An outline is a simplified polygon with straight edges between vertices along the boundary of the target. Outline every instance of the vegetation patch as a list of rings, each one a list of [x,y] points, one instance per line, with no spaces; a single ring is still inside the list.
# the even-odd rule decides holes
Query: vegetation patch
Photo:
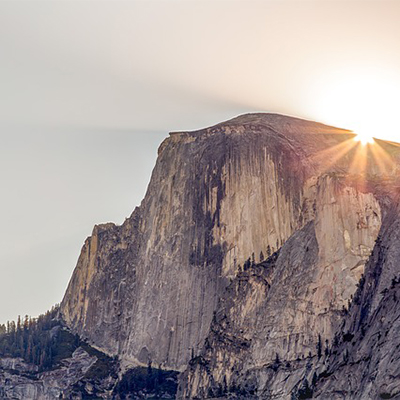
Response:
[[[38,366],[38,372],[52,369],[58,365],[61,360],[71,357],[73,353],[82,343],[78,336],[72,334],[61,326],[60,321],[57,320],[58,308],[54,307],[49,311],[37,318],[32,319],[27,316],[22,320],[19,316],[16,323],[13,321],[0,326],[0,357],[22,358],[25,362]]]
[[[143,398],[152,399],[174,399],[176,395],[178,383],[177,384],[178,371],[165,370],[158,368],[153,368],[150,363],[148,367],[137,367],[126,372],[114,390],[114,395],[118,395],[122,399],[138,399]]]

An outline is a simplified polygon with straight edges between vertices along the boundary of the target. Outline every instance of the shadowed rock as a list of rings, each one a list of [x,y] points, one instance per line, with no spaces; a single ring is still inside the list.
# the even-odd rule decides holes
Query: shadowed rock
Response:
[[[318,341],[331,343],[359,281],[392,200],[398,172],[399,151],[397,147],[381,143],[391,161],[384,173],[373,156],[366,150],[365,168],[361,169],[353,162],[361,147],[352,145],[354,135],[349,131],[295,118],[271,114],[248,114],[200,131],[172,133],[159,147],[159,154],[145,198],[123,225],[108,224],[96,226],[91,237],[86,240],[61,306],[61,317],[70,328],[110,355],[118,355],[124,366],[154,364],[166,368],[182,371],[191,363],[181,378],[180,397],[221,396],[232,388],[245,391],[243,396],[289,396],[295,388],[307,392],[308,387],[301,388],[307,356],[315,357]],[[279,250],[273,258],[249,271],[238,272],[247,259]],[[288,362],[297,367],[286,369],[291,377],[287,386],[281,386],[282,366]],[[282,365],[276,366],[276,354]]]

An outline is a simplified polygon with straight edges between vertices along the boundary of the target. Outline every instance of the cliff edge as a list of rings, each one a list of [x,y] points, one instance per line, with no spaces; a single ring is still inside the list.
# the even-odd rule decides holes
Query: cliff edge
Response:
[[[160,145],[158,157],[145,198],[123,225],[108,224],[96,226],[85,243],[61,305],[60,316],[69,328],[106,353],[118,357],[126,367],[151,363],[162,368],[183,371],[179,396],[186,398],[222,397],[232,388],[241,388],[252,382],[246,396],[290,396],[302,375],[289,369],[294,384],[280,393],[274,363],[289,362],[304,371],[303,357],[314,356],[320,343],[331,345],[354,296],[388,212],[394,201],[398,177],[400,152],[396,146],[379,141],[378,145],[387,156],[384,163],[355,140],[353,132],[299,119],[273,114],[247,114],[209,128],[191,132],[174,132]]]

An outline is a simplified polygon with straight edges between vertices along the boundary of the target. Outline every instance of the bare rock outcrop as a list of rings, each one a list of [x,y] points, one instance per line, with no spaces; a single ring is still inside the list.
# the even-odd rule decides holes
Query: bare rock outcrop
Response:
[[[246,398],[256,395],[260,398],[290,398],[304,371],[306,358],[316,357],[333,339],[364,271],[365,264],[373,248],[381,227],[381,207],[372,193],[363,193],[330,176],[321,176],[309,189],[310,198],[304,197],[305,204],[313,204],[312,209],[306,213],[314,218],[291,236],[277,252],[265,262],[251,267],[237,275],[220,302],[203,350],[199,356],[191,361],[187,370],[182,376],[180,398],[196,398],[221,397],[230,393],[239,394]],[[286,369],[280,369],[279,365],[287,365]],[[282,380],[288,382],[282,386]]]
[[[230,282],[247,259],[281,249],[273,277],[272,293],[262,300],[264,317],[257,316],[256,331],[268,338],[268,346],[262,341],[252,347],[256,364],[270,360],[276,353],[275,347],[292,358],[313,347],[317,335],[330,339],[341,310],[351,299],[381,226],[382,210],[376,194],[348,180],[348,171],[358,150],[352,146],[338,158],[339,149],[352,142],[353,134],[348,131],[294,118],[271,114],[249,114],[200,131],[172,133],[160,146],[158,159],[144,200],[122,226],[108,224],[96,226],[91,237],[86,241],[61,306],[61,316],[70,328],[108,354],[117,355],[127,365],[143,365],[150,361],[163,367],[183,371],[191,357],[200,355],[219,301]],[[292,260],[281,255],[289,254],[288,240],[310,225],[315,239],[308,252],[318,252],[313,266],[307,269],[302,264],[298,270],[299,288],[295,290]],[[369,155],[366,172],[371,175],[379,174],[379,167]],[[243,309],[243,318],[254,318],[255,308]]]
[[[399,307],[400,293],[400,216],[399,197],[396,196],[391,207],[387,211],[379,236],[366,268],[365,274],[359,282],[358,289],[349,310],[336,334],[335,342],[324,361],[324,365],[318,367],[314,392],[314,397],[320,399],[392,399],[400,397],[400,381],[398,372],[400,367],[400,337],[399,333],[400,325],[400,311]]]
[[[218,399],[371,399],[400,397],[399,359],[400,239],[400,147],[381,141],[370,147],[357,144],[351,132],[309,121],[272,114],[248,114],[200,131],[171,133],[159,147],[159,154],[145,198],[121,226],[110,223],[95,226],[91,235],[85,242],[60,308],[47,315],[48,324],[41,322],[48,343],[34,336],[34,324],[11,330],[3,337],[3,356],[0,360],[0,398],[43,399],[58,398],[125,398],[173,397],[179,380],[177,399]],[[33,336],[36,344],[33,358]]]
[[[24,400],[28,399],[43,400],[52,400],[60,397],[77,382],[84,377],[85,373],[93,366],[98,358],[90,355],[80,347],[72,354],[72,357],[65,359],[57,369],[40,373],[37,370],[37,366],[25,363],[22,359],[5,358],[1,360],[0,377],[0,398],[5,399],[19,399]]]

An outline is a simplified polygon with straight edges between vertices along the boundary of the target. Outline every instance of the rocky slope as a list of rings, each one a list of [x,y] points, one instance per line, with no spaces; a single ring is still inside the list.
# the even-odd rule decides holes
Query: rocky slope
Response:
[[[400,347],[397,330],[398,304],[397,298],[400,248],[399,243],[399,208],[400,178],[397,173],[397,162],[393,162],[390,174],[377,176],[369,171],[354,178],[336,173],[320,176],[316,183],[316,200],[313,207],[314,215],[312,221],[292,235],[279,251],[266,261],[238,274],[220,301],[211,328],[199,357],[193,358],[181,378],[178,398],[265,398],[294,399],[301,398],[358,399],[399,398],[398,356],[393,349]]]
[[[59,316],[69,329],[109,355],[118,356],[122,369],[152,363],[160,368],[181,371],[178,398],[305,398],[310,395],[367,398],[360,382],[361,364],[367,380],[371,378],[371,368],[379,364],[382,371],[388,371],[386,360],[390,342],[381,337],[381,350],[363,364],[360,360],[369,358],[366,352],[381,328],[377,324],[387,313],[394,322],[397,298],[389,310],[383,307],[386,296],[393,298],[392,278],[400,274],[396,261],[396,238],[400,231],[395,223],[400,152],[396,146],[382,142],[378,143],[387,158],[381,159],[355,142],[351,132],[304,120],[272,114],[248,114],[200,131],[172,133],[159,147],[159,154],[145,198],[123,225],[106,224],[96,226],[85,243],[62,303]],[[380,377],[382,382],[372,396],[395,393],[397,382],[394,374],[392,380]],[[365,326],[362,338],[351,349],[346,337],[359,335],[361,319],[374,328],[369,332]],[[351,393],[345,391],[349,360],[355,362]],[[377,254],[391,265],[377,267]],[[343,390],[336,391],[336,378],[343,382]]]
[[[61,315],[69,327],[110,354],[117,354],[128,363],[145,364],[150,360],[167,368],[183,370],[192,354],[198,354],[209,329],[213,313],[229,279],[235,276],[238,265],[254,253],[258,255],[269,247],[274,251],[312,217],[314,183],[322,164],[314,155],[353,137],[349,132],[311,122],[271,114],[254,114],[240,117],[214,127],[194,132],[174,133],[160,145],[159,155],[147,193],[141,205],[122,226],[108,224],[95,227],[92,236],[87,239],[61,306]],[[379,211],[373,201],[365,199],[377,213],[376,222],[379,225]],[[349,162],[346,157],[334,167],[339,170]],[[323,161],[334,156],[327,154]]]
[[[191,360],[189,367],[183,375],[180,396],[187,398],[203,398],[238,393],[247,398],[254,395],[260,398],[291,398],[305,375],[310,375],[312,358],[321,358],[323,352],[331,345],[347,314],[347,308],[351,301],[363,272],[365,263],[374,247],[379,232],[387,228],[381,224],[381,209],[377,200],[371,193],[361,193],[345,185],[338,184],[333,194],[329,189],[332,185],[332,179],[324,177],[317,184],[317,193],[322,194],[322,198],[317,198],[314,219],[291,236],[281,249],[266,261],[238,274],[220,301],[208,336],[200,356]],[[326,391],[322,391],[322,398],[332,398],[326,397]],[[392,274],[385,281],[391,281]],[[338,382],[331,382],[335,388]],[[377,290],[384,290],[384,285]]]
[[[400,292],[400,215],[399,198],[398,194],[386,214],[383,225],[372,254],[367,265],[365,274],[360,282],[358,290],[351,304],[349,311],[338,330],[334,346],[330,350],[324,368],[320,369],[323,373],[322,378],[316,380],[314,394],[316,398],[324,399],[328,397],[334,399],[350,398],[355,399],[377,398],[386,399],[400,397],[400,380],[399,376],[400,364],[400,310],[399,306]],[[400,186],[396,189],[399,193]]]
[[[19,324],[0,336],[0,399],[21,399],[50,400],[58,398],[71,399],[141,399],[145,398],[174,399],[177,389],[177,372],[158,369],[150,364],[145,367],[136,367],[126,371],[121,370],[121,366],[116,358],[112,358],[92,347],[73,334],[54,317],[57,309],[53,308],[50,312],[26,323]]]
[[[0,375],[0,397],[4,399],[38,399],[49,400],[57,398],[64,393],[70,390],[74,384],[84,377],[87,372],[93,365],[96,361],[96,357],[92,357],[85,351],[81,347],[73,353],[72,357],[64,360],[60,368],[50,371],[39,373],[37,366],[25,363],[22,359],[16,358],[5,358],[1,360]]]

